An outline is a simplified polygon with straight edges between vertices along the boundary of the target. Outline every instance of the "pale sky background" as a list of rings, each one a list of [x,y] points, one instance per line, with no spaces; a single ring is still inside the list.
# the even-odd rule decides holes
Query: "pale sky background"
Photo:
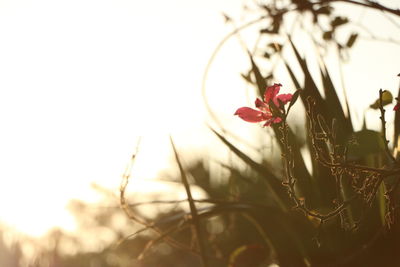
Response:
[[[222,11],[240,20],[244,0],[176,0],[170,1],[84,0],[57,1],[53,0],[0,0],[0,220],[26,233],[39,236],[53,226],[60,226],[72,230],[75,224],[65,207],[71,197],[95,202],[96,195],[89,185],[94,182],[114,189],[118,188],[125,167],[135,149],[138,138],[142,136],[140,151],[134,170],[134,180],[154,179],[160,170],[168,169],[170,165],[169,133],[173,136],[179,149],[190,151],[212,150],[216,141],[204,126],[207,114],[202,101],[200,88],[204,69],[215,46],[232,28],[223,23]],[[397,93],[400,54],[398,46],[359,40],[349,63],[344,68],[349,99],[353,110],[362,115],[363,110],[376,98],[379,87]],[[219,54],[212,68],[207,85],[211,104],[230,128],[247,138],[257,126],[245,124],[232,115],[236,108],[247,104],[246,86],[238,73],[247,69],[249,60],[234,37]],[[400,30],[392,26],[381,27],[375,22],[377,33],[400,40]],[[242,33],[252,42],[256,36],[257,28]],[[368,12],[361,17],[381,21],[383,17],[372,17]],[[144,190],[146,182],[141,184],[135,190]],[[372,128],[379,124],[378,120],[370,123]],[[287,91],[293,90],[287,81]]]

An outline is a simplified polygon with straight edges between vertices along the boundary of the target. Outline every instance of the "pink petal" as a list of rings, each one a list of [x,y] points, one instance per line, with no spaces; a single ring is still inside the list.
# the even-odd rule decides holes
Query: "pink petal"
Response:
[[[282,85],[276,83],[272,86],[267,87],[267,88],[264,94],[264,102],[268,104],[272,99],[274,99],[279,92]]]
[[[255,106],[262,111],[268,113],[270,113],[270,110],[268,105],[258,98],[257,98],[255,102]]]
[[[269,126],[274,123],[279,123],[283,120],[279,117],[274,117],[276,118],[272,118],[266,121],[266,123],[262,126],[266,127],[264,126]]]
[[[275,105],[279,107],[280,105],[279,106],[279,101],[278,101],[279,99],[281,103],[282,102],[283,106],[284,105],[290,101],[291,101],[292,97],[292,94],[281,94],[279,95],[275,98],[273,100]]]
[[[237,110],[234,115],[237,115],[242,119],[248,122],[260,122],[265,120],[269,118],[267,114],[261,111],[252,109],[253,108],[246,107],[242,107]]]

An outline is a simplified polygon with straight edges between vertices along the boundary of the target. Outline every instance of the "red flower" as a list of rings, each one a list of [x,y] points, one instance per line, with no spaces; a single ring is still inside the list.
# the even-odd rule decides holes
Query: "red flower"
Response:
[[[281,84],[276,84],[276,83],[272,86],[268,86],[264,94],[264,102],[258,98],[256,99],[255,104],[258,110],[253,109],[248,107],[244,107],[240,108],[236,111],[234,115],[238,115],[242,119],[248,122],[252,122],[253,123],[257,122],[266,121],[264,126],[269,126],[273,123],[278,123],[283,120],[279,117],[273,115],[270,106],[272,102],[274,106],[281,109],[282,107],[292,99],[292,94],[282,94],[278,95],[280,90]]]

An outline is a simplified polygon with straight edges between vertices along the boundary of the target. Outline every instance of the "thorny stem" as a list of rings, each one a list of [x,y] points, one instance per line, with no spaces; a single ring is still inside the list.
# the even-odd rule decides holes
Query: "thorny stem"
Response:
[[[382,138],[384,143],[384,147],[386,154],[388,157],[392,162],[396,162],[396,160],[393,155],[390,151],[388,147],[388,144],[389,142],[386,137],[386,127],[385,114],[385,110],[383,107],[383,91],[381,88],[379,91],[379,107],[381,114],[381,118],[380,116],[382,127]]]
[[[331,163],[336,164],[340,163],[338,161],[344,162],[344,155],[339,154],[339,147],[336,143],[336,129],[329,130],[328,128],[328,132],[326,134],[329,143],[331,148],[332,152],[329,153]],[[339,169],[331,169],[332,174],[335,178],[336,190],[336,198],[337,200],[335,204],[338,205],[344,200],[344,196],[342,196],[342,178],[344,174],[344,172]],[[344,225],[345,221],[345,220],[342,213],[340,213],[340,217],[342,226]],[[336,126],[336,120],[334,118],[332,125],[333,129],[335,124]],[[311,127],[313,127],[312,123],[311,122]],[[320,120],[323,120],[322,116]],[[322,227],[322,223],[321,221],[321,225]]]
[[[325,133],[318,133],[315,128],[316,122],[313,116],[314,112],[314,102],[310,97],[307,99],[308,105],[306,111],[310,121],[310,136],[316,160],[325,166],[331,169],[333,175],[340,173],[343,179],[343,174],[348,174],[352,179],[354,192],[359,195],[363,195],[365,205],[371,205],[377,193],[380,186],[385,179],[400,174],[400,169],[398,164],[394,164],[389,168],[375,168],[346,162],[345,151],[343,156],[334,151],[338,148],[335,143],[335,137],[330,129],[323,129]],[[385,144],[384,149],[389,158],[395,163],[397,163],[391,153],[387,145],[385,119],[382,99],[383,91],[380,89],[379,102],[379,107],[381,112],[382,130],[382,137]],[[389,225],[393,223],[393,213],[395,208],[392,203],[393,195],[394,190],[400,185],[400,176],[396,181],[393,187],[385,192],[386,197],[388,202],[389,210],[386,216],[388,224]],[[317,144],[316,140],[324,140],[330,144],[332,151],[329,156],[325,155],[321,148]],[[362,177],[359,175],[363,175],[364,180],[360,183],[356,180]],[[283,126],[283,130],[285,130],[287,126]],[[353,197],[347,201],[350,201],[356,197]],[[344,200],[343,204],[347,202]],[[324,120],[319,117],[318,119]],[[293,191],[294,187],[290,190]],[[282,140],[286,142],[288,140]]]
[[[396,182],[389,191],[385,193],[385,197],[387,198],[388,204],[388,211],[386,215],[386,217],[389,226],[394,223],[395,211],[395,209],[399,207],[398,206],[396,207],[395,203],[393,203],[394,201],[395,194],[396,190],[399,186],[400,182],[400,178],[399,180],[398,178]]]
[[[397,166],[392,169],[376,168],[363,165],[353,164],[345,161],[339,162],[330,162],[325,158],[328,156],[323,155],[320,148],[318,146],[315,141],[318,139],[316,135],[316,131],[312,124],[315,124],[312,114],[314,113],[312,100],[309,97],[308,101],[307,114],[311,123],[312,128],[310,130],[312,144],[316,154],[316,160],[325,166],[331,168],[335,168],[347,170],[354,170],[363,172],[367,173],[368,172],[372,172],[380,175],[384,178],[388,177],[393,175],[400,174],[400,168]],[[390,150],[386,147],[388,151]],[[385,138],[386,141],[386,137]]]
[[[294,164],[292,152],[289,142],[288,133],[288,125],[286,121],[287,113],[283,117],[282,125],[280,128],[282,132],[282,137],[281,141],[283,144],[284,152],[282,153],[282,157],[284,161],[285,169],[286,180],[283,185],[286,186],[290,198],[294,201],[295,205],[295,209],[301,210],[305,215],[319,219],[321,223],[334,217],[341,213],[349,204],[357,196],[354,196],[348,200],[344,201],[336,208],[329,213],[323,214],[312,211],[307,208],[305,204],[305,200],[301,200],[296,196],[295,187],[296,180],[293,176],[291,171]]]

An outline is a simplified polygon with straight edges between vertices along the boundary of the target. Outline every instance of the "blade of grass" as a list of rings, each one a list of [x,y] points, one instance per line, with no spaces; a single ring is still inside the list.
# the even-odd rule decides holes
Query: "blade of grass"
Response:
[[[196,233],[197,241],[200,252],[202,263],[204,267],[208,267],[209,265],[207,257],[206,252],[205,242],[202,235],[200,220],[198,216],[198,213],[194,202],[193,199],[190,187],[187,177],[180,160],[177,150],[173,141],[172,137],[170,137],[170,141],[173,149],[176,161],[178,165],[181,176],[182,182],[185,188],[190,208],[191,215],[193,220],[193,225]]]
[[[287,70],[291,78],[293,83],[298,91],[299,89],[303,90],[305,90],[301,88],[300,84],[297,79],[293,72],[288,63],[284,60],[284,63]],[[302,96],[302,94],[299,95]]]
[[[337,94],[336,89],[333,83],[329,73],[325,64],[320,66],[320,71],[323,83],[326,99],[326,103],[328,108],[332,113],[332,117],[336,118],[337,121],[341,130],[338,133],[339,141],[345,141],[343,140],[353,133],[353,129],[352,124],[350,117],[346,117],[343,109]]]
[[[315,107],[317,112],[322,115],[326,118],[330,118],[332,117],[327,114],[323,101],[324,102],[322,97],[317,87],[307,66],[306,60],[301,56],[296,47],[290,38],[291,37],[288,37],[292,48],[295,54],[295,56],[304,74],[304,83],[302,97],[303,102],[306,106],[306,104],[305,100],[310,96],[314,99],[316,103],[316,107]],[[293,76],[291,75],[293,79],[294,75]]]
[[[258,66],[256,64],[251,53],[248,50],[248,54],[251,62],[252,70],[256,80],[257,89],[258,89],[259,96],[262,96],[267,87],[267,85],[266,81],[262,75],[260,70]]]

